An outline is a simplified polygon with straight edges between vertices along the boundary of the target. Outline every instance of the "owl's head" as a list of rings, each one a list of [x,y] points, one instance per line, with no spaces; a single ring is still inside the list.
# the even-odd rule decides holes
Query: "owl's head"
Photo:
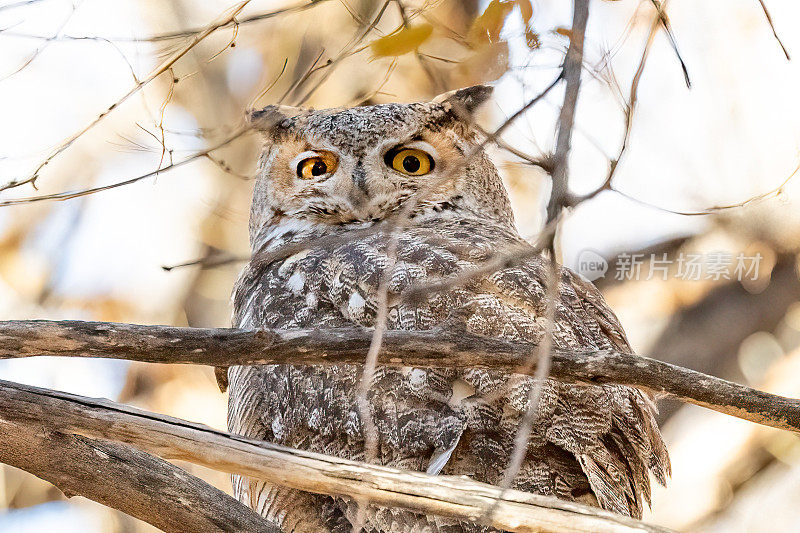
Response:
[[[399,210],[408,199],[438,177],[449,176],[437,190],[428,192],[415,208],[415,217],[452,210],[510,225],[512,218],[508,197],[495,167],[482,151],[469,157],[480,144],[472,119],[474,112],[491,94],[491,87],[476,86],[445,94],[429,102],[405,104],[387,104],[341,109],[316,110],[272,105],[249,114],[250,125],[263,133],[267,142],[261,158],[252,206],[250,226],[251,239],[264,227],[286,218],[331,225],[361,224],[383,220]]]

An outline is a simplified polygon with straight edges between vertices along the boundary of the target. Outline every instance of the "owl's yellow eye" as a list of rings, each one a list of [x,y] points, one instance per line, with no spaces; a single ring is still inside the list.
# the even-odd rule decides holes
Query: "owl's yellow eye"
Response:
[[[297,174],[301,179],[310,180],[324,175],[333,173],[336,169],[337,165],[336,159],[332,154],[322,153],[320,155],[307,158],[299,162],[297,166]]]
[[[401,149],[390,151],[387,155],[387,163],[395,170],[408,175],[417,176],[425,175],[433,169],[434,163],[432,158],[429,154],[422,150],[413,148],[401,148]]]

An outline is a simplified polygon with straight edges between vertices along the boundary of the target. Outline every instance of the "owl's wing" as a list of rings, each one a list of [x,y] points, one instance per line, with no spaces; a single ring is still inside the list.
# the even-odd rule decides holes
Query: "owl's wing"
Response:
[[[640,517],[644,501],[650,501],[649,472],[662,482],[670,468],[666,452],[654,419],[652,402],[637,389],[621,386],[578,386],[547,379],[543,385],[525,461],[514,485],[520,489],[572,499],[595,498],[603,508]],[[371,391],[371,402],[381,443],[381,462],[403,468],[425,470],[437,453],[457,445],[441,473],[470,475],[481,481],[497,484],[501,479],[535,380],[529,377],[481,370],[381,368]],[[390,283],[389,329],[425,329],[459,320],[468,331],[484,335],[539,342],[547,331],[545,282],[549,266],[541,257],[441,293],[431,294],[425,302],[404,301],[400,297],[408,286],[458,274],[483,262],[502,244],[520,244],[520,239],[506,229],[460,220],[411,228],[401,235]],[[276,263],[244,271],[235,295],[235,325],[242,327],[318,327],[354,324],[373,326],[381,277],[391,263],[385,235],[373,235],[326,249],[308,250]],[[355,364],[336,367],[268,367],[247,372],[248,380],[232,390],[233,397],[252,403],[259,392],[257,416],[246,423],[259,427],[257,436],[289,445],[356,459],[364,457],[360,418],[353,396],[362,369]],[[554,344],[563,349],[611,349],[630,352],[622,327],[594,287],[563,269],[556,312]],[[471,393],[455,402],[453,392],[456,383],[463,383]]]
[[[663,484],[669,471],[669,457],[654,418],[655,408],[651,398],[636,388],[615,385],[597,386],[572,385],[548,379],[543,385],[535,425],[528,447],[528,457],[516,482],[517,488],[572,499],[590,491],[604,509],[641,517],[644,502],[650,503],[650,472]],[[429,295],[426,302],[409,303],[399,298],[408,286],[458,274],[487,260],[501,243],[525,244],[497,228],[460,223],[449,226],[440,222],[434,228],[416,227],[401,236],[397,259],[389,282],[391,307],[388,327],[399,329],[424,329],[461,320],[468,332],[540,343],[547,330],[546,282],[550,264],[541,256],[442,293]],[[481,370],[448,371],[431,369],[410,372],[430,394],[450,395],[453,383],[462,380],[474,388],[474,395],[459,403],[456,410],[464,426],[457,447],[447,461],[454,440],[446,440],[424,425],[414,439],[440,441],[427,467],[439,466],[440,458],[448,463],[442,473],[470,474],[490,483],[499,483],[534,384],[531,378]],[[606,349],[632,353],[622,327],[595,287],[567,269],[561,269],[553,342],[561,349]],[[378,282],[388,263],[384,241],[350,243],[339,248],[327,262],[332,276],[324,297],[349,320],[367,326],[372,325]],[[407,381],[385,381],[386,390],[401,391]],[[421,419],[427,411],[412,411],[419,405],[408,405],[409,415]],[[441,432],[446,426],[444,417],[432,425]]]
[[[644,501],[650,502],[650,472],[663,484],[669,471],[668,455],[654,418],[655,409],[652,400],[640,390],[625,385],[581,386],[550,380],[542,385],[535,426],[528,444],[528,459],[517,480],[519,488],[541,492],[552,488],[557,495],[565,497],[565,491],[580,491],[579,483],[567,481],[575,475],[572,464],[553,465],[544,460],[552,446],[573,456],[588,480],[592,492],[603,508],[640,517]],[[467,329],[475,333],[539,342],[545,333],[546,315],[545,283],[548,267],[546,261],[539,256],[522,265],[496,272],[480,282],[473,297],[482,302],[466,320]],[[561,269],[553,342],[558,349],[607,349],[631,353],[624,331],[596,288],[567,269]],[[476,455],[480,464],[482,458],[509,452],[504,444],[518,428],[520,417],[528,407],[534,379],[516,377],[502,404],[499,435],[485,435],[487,450]],[[487,396],[501,390],[504,378],[490,372],[475,370],[466,372],[467,379],[476,385],[480,395]],[[542,472],[564,477],[564,486],[542,484]],[[491,441],[498,437],[500,444]]]
[[[248,328],[335,327],[356,324],[371,326],[374,320],[377,288],[386,265],[385,238],[350,242],[336,248],[305,251],[269,265],[248,264],[234,291],[234,326]],[[267,365],[230,368],[229,430],[254,438],[351,459],[364,459],[363,425],[355,399],[363,365],[311,366]],[[446,403],[455,370],[427,371],[378,368],[370,395],[373,418],[380,439],[379,462],[401,468],[424,471],[434,449],[455,443],[464,428],[460,416]],[[303,496],[296,491],[270,486],[258,480],[234,479],[235,494],[257,511],[282,525],[287,520],[310,523],[310,531],[350,531],[356,508],[352,502],[324,497],[315,507],[300,503]],[[444,517],[430,516],[386,508],[371,508],[367,511],[365,531],[378,533],[384,531],[479,532],[487,529]],[[436,323],[436,315],[425,309],[403,308],[401,312],[393,310],[390,327],[422,328]],[[409,263],[408,268],[400,267],[396,282],[403,286],[416,276],[424,274],[426,268]],[[443,260],[457,269],[455,256]],[[325,516],[325,523],[312,522]],[[438,262],[433,253],[427,260]]]

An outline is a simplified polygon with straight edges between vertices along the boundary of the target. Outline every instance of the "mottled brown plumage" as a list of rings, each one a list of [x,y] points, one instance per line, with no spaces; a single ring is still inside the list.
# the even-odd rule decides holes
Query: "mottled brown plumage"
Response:
[[[331,327],[349,325],[374,326],[378,287],[389,260],[388,236],[380,232],[352,234],[395,213],[411,195],[434,178],[450,171],[457,177],[417,206],[411,224],[400,233],[396,262],[389,281],[389,328],[411,330],[445,325],[479,334],[539,342],[545,333],[545,282],[549,267],[542,256],[413,303],[398,298],[409,286],[453,275],[480,264],[508,245],[526,245],[514,228],[509,202],[495,168],[484,154],[465,160],[476,141],[465,116],[489,94],[485,88],[473,88],[430,103],[315,111],[270,107],[251,118],[268,136],[251,212],[251,243],[256,256],[284,245],[337,234],[343,239],[332,245],[313,247],[269,264],[254,259],[242,274],[234,293],[234,326],[245,328]],[[669,469],[668,456],[653,417],[653,405],[641,391],[625,386],[579,386],[546,380],[525,460],[513,486],[523,490],[597,504],[606,509],[638,517],[650,495],[650,472],[663,484]],[[378,369],[368,396],[378,435],[380,463],[424,472],[435,458],[442,458],[441,473],[464,475],[496,485],[502,478],[534,379],[500,372],[468,369]],[[280,444],[353,459],[364,459],[363,427],[355,397],[362,370],[360,364],[329,367],[273,365],[230,368],[229,424],[231,431]],[[594,287],[562,268],[553,343],[561,348],[630,350],[621,326]],[[357,510],[352,502],[269,486],[262,482],[235,477],[235,495],[288,531],[349,531]],[[441,517],[428,517],[401,510],[371,508],[366,514],[366,532],[441,532],[486,531],[481,527]],[[432,155],[433,171],[418,177],[393,169],[387,154],[407,145]],[[304,159],[322,151],[337,161],[334,171],[305,180],[298,169]]]

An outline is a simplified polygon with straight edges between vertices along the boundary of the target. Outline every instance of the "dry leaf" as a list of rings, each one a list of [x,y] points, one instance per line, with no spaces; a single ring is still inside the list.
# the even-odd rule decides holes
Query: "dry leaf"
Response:
[[[559,27],[554,30],[554,32],[560,35],[565,36],[571,39],[572,35],[572,30],[563,27]]]
[[[532,18],[533,14],[533,9],[530,0],[517,0],[517,4],[519,7],[522,18],[526,28],[528,27]]]
[[[369,44],[374,55],[378,57],[391,56],[399,56],[414,51],[430,37],[433,31],[433,27],[429,24],[423,24],[415,26],[407,26],[395,33],[378,39]]]
[[[529,49],[538,49],[541,45],[541,41],[538,34],[530,29],[531,28],[526,28],[525,31],[526,43]]]
[[[492,0],[483,13],[475,19],[469,31],[468,35],[469,41],[476,45],[486,44],[486,42],[497,42],[507,16],[509,12],[513,9],[515,2],[496,0]]]

